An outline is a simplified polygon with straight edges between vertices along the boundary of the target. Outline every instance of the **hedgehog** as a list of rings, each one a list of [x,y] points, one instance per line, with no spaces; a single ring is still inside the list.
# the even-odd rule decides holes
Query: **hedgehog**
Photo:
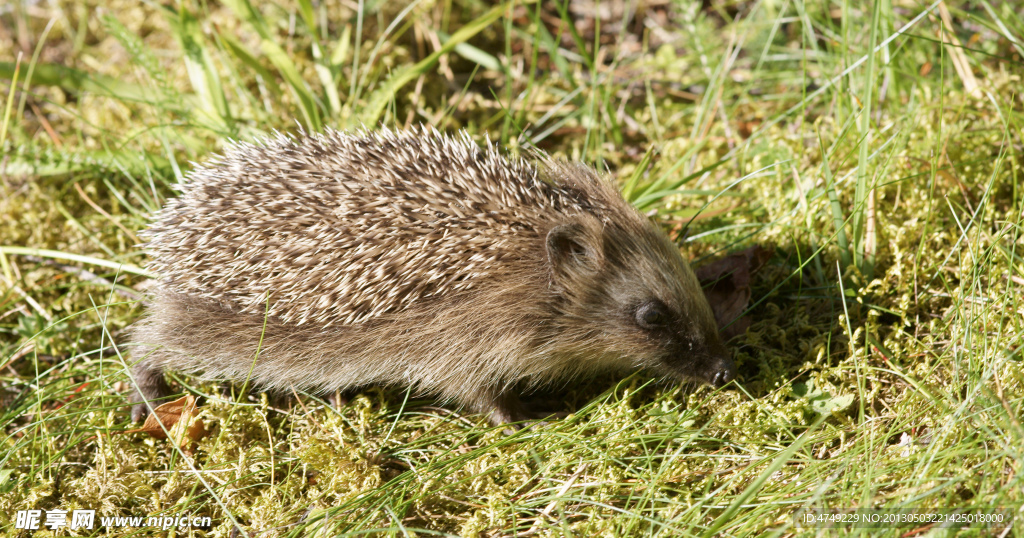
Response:
[[[625,200],[613,183],[588,166],[549,157],[538,151],[526,158],[513,156],[489,141],[479,147],[464,131],[456,137],[423,127],[409,130],[279,134],[250,143],[230,143],[223,154],[189,172],[144,235],[150,270],[160,275],[143,318],[132,327],[134,395],[133,419],[140,420],[171,392],[164,375],[170,370],[212,379],[246,382],[266,390],[305,390],[315,394],[350,394],[366,386],[398,386],[483,415],[493,424],[520,423],[530,418],[520,400],[521,393],[603,372],[645,370],[673,379],[722,386],[734,378],[734,365],[721,340],[713,313],[691,268],[666,234]]]

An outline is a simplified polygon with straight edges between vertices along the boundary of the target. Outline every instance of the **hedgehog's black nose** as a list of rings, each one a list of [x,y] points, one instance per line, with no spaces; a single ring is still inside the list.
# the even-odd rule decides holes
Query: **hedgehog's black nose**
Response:
[[[720,387],[735,379],[735,363],[730,357],[726,356],[712,358],[708,368],[710,384],[716,387]]]

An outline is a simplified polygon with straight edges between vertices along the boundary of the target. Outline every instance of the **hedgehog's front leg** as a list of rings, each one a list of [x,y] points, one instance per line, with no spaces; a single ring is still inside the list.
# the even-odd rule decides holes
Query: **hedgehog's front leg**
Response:
[[[467,402],[467,406],[470,411],[487,416],[490,423],[495,426],[525,421],[528,417],[522,406],[518,395],[510,389],[503,391],[497,388],[489,387],[479,391]]]
[[[134,404],[131,413],[132,421],[139,422],[149,414],[151,408],[155,409],[161,402],[154,401],[172,395],[172,390],[165,381],[163,368],[152,354],[137,363],[132,368],[132,375],[138,388],[133,395],[130,401]]]

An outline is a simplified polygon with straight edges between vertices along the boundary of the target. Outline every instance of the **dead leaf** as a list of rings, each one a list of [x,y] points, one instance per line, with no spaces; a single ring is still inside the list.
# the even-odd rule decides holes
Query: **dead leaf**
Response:
[[[713,311],[723,339],[727,341],[736,335],[744,333],[750,323],[749,319],[740,317],[749,305],[751,295],[750,284],[751,278],[764,264],[770,257],[771,251],[759,245],[755,245],[744,250],[713,261],[698,268],[695,272],[702,286],[705,295]]]
[[[158,439],[167,439],[164,427],[169,432],[173,441],[187,454],[191,455],[192,445],[207,434],[202,420],[195,418],[197,414],[195,396],[187,395],[174,401],[165,403],[155,408],[153,413],[148,416],[141,428],[129,430],[123,433],[144,433]]]

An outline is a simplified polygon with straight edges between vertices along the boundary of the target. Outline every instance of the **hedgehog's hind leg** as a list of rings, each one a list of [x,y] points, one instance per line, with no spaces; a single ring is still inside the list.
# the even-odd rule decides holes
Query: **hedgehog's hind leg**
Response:
[[[155,401],[170,396],[173,392],[165,380],[163,363],[157,357],[151,354],[134,365],[131,372],[137,388],[130,400],[134,404],[131,411],[132,421],[139,422],[160,404]]]

